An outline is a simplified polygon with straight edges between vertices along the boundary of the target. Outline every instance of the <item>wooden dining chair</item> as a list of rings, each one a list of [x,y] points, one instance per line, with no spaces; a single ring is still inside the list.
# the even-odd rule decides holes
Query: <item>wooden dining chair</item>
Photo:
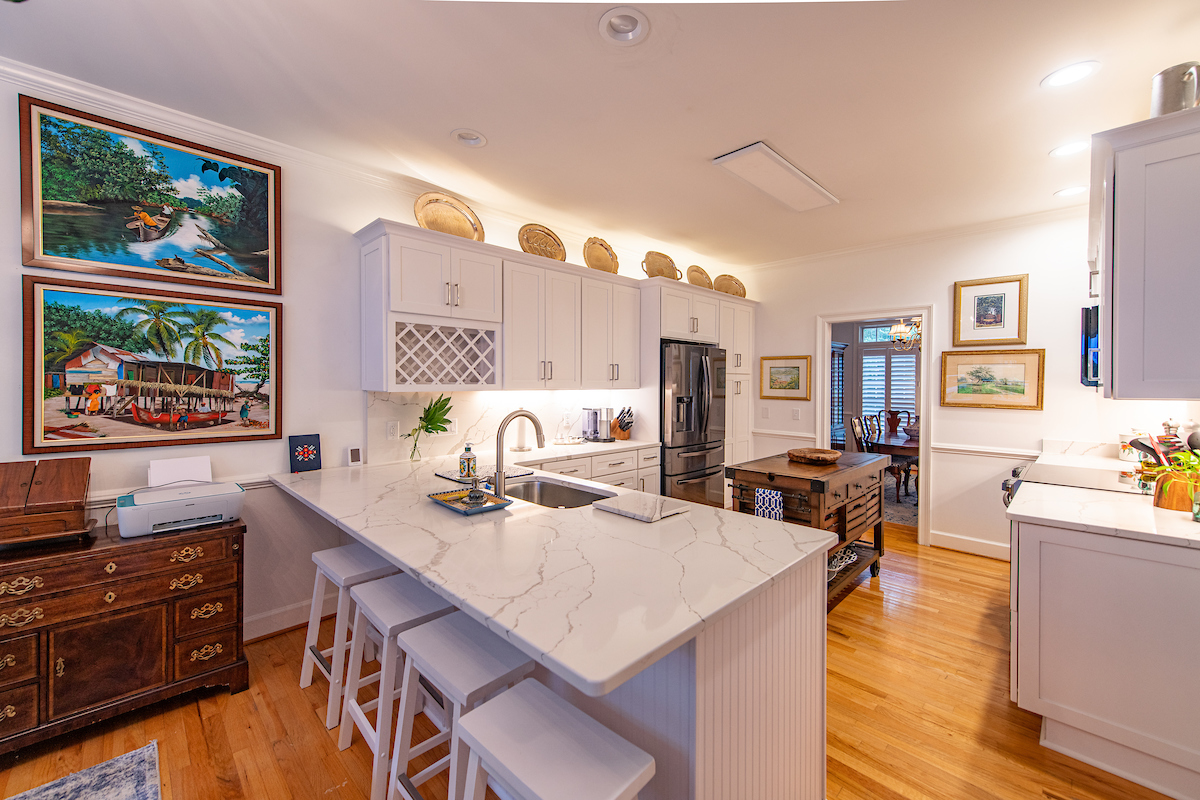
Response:
[[[852,417],[850,420],[851,429],[857,450],[864,453],[869,451],[869,447],[867,443],[867,438],[863,423],[863,419],[859,417]]]

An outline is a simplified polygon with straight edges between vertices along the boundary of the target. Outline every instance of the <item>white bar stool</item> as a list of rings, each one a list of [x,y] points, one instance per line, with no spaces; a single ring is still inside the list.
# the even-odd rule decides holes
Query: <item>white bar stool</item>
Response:
[[[484,800],[487,777],[493,774],[505,787],[518,793],[523,800],[633,800],[654,775],[655,765],[653,757],[600,724],[532,678],[525,680],[462,717],[456,733],[470,750],[465,800]]]
[[[463,613],[456,613],[398,634],[398,644],[407,657],[403,681],[401,707],[391,765],[392,780],[389,799],[404,797],[415,800],[421,797],[414,789],[442,770],[449,768],[449,800],[461,799],[467,766],[466,755],[457,738],[450,739],[461,716],[477,706],[494,693],[519,681],[533,670],[534,662],[518,649]],[[433,685],[451,704],[448,729],[413,747],[411,742],[422,676]],[[409,779],[407,773],[408,761],[447,741],[451,741],[451,753]]]
[[[397,567],[362,544],[356,543],[313,553],[312,557],[317,569],[299,686],[306,689],[312,682],[314,666],[330,682],[325,723],[327,728],[333,728],[340,719],[350,605],[351,599],[350,590],[356,585],[399,572]],[[316,649],[322,614],[326,580],[339,587],[333,646],[324,650]]]
[[[350,746],[356,725],[373,753],[371,800],[383,800],[386,793],[389,750],[392,732],[392,714],[397,696],[396,681],[401,653],[396,643],[397,634],[452,613],[456,608],[409,574],[399,574],[354,586],[350,595],[357,605],[350,654],[350,661],[338,743],[342,751]],[[372,628],[382,643],[381,667],[377,676],[362,678],[362,655]],[[378,678],[379,699],[359,704],[358,691]],[[376,724],[372,725],[365,714],[376,709]]]

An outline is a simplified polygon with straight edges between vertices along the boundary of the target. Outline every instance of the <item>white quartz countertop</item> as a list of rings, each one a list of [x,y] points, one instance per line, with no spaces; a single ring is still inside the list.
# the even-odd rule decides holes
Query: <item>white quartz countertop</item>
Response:
[[[1006,513],[1010,520],[1043,524],[1056,527],[1185,547],[1200,548],[1200,523],[1194,522],[1191,513],[1155,508],[1152,497],[1146,495],[1023,482],[1018,489]],[[1121,464],[1132,467],[1127,461]]]
[[[518,500],[504,510],[465,516],[435,504],[426,495],[457,487],[433,473],[457,464],[454,455],[407,463],[332,469],[270,476],[278,486],[431,587],[589,696],[602,696],[695,636],[708,622],[738,606],[809,558],[821,558],[837,538],[828,532],[695,504],[690,511],[649,524],[589,507],[553,510]],[[585,481],[577,481],[614,494],[628,491]]]

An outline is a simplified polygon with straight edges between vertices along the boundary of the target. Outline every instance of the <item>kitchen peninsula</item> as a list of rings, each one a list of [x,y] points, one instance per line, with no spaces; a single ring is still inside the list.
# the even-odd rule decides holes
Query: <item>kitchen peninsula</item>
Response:
[[[518,500],[503,511],[462,517],[429,501],[425,495],[453,486],[433,473],[453,466],[452,456],[419,461],[271,476],[278,486],[443,595],[461,609],[516,645],[539,663],[538,677],[560,694],[656,758],[656,776],[641,794],[642,799],[729,798],[737,787],[759,786],[762,795],[817,800],[825,797],[825,553],[837,538],[827,532],[699,505],[682,514],[649,524],[591,508],[551,509]],[[627,490],[580,480],[578,484],[618,495]]]

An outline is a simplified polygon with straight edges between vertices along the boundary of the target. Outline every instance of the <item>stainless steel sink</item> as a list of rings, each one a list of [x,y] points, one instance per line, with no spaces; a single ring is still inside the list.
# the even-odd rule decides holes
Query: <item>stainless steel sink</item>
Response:
[[[586,506],[598,500],[616,495],[613,493],[601,493],[595,490],[544,479],[529,479],[506,481],[506,496],[552,508],[576,508]]]

